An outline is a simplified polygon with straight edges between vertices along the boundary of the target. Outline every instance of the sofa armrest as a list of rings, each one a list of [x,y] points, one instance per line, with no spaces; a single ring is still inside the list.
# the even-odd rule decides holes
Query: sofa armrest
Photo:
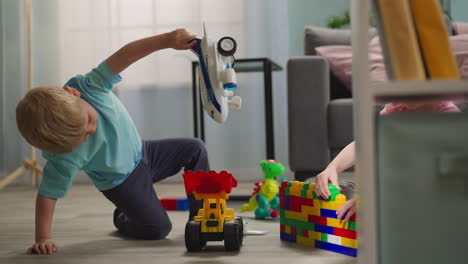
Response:
[[[289,139],[289,164],[292,171],[320,171],[324,169],[330,161],[330,153],[328,135],[327,110],[330,99],[330,73],[328,61],[320,56],[293,57],[287,63],[288,101]]]

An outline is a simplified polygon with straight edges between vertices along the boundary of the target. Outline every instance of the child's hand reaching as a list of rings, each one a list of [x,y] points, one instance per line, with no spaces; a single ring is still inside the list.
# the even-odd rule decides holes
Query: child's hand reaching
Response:
[[[50,239],[42,239],[37,242],[27,250],[27,253],[30,254],[51,254],[57,251],[58,249],[57,245]]]
[[[168,33],[169,45],[169,47],[178,50],[184,50],[192,48],[196,43],[196,39],[195,41],[196,35],[191,34],[185,29],[177,29],[173,31]]]
[[[345,203],[336,211],[338,219],[341,219],[346,220],[344,221],[349,221],[352,216],[356,214],[357,209],[356,202],[356,198],[352,198]],[[344,219],[343,218],[343,217],[346,213],[346,217]]]
[[[338,190],[342,190],[341,189],[338,184],[338,174],[336,170],[332,167],[329,167],[316,176],[315,181],[315,190],[317,195],[325,199],[329,199],[330,193],[328,186],[330,184],[331,184],[335,185]]]

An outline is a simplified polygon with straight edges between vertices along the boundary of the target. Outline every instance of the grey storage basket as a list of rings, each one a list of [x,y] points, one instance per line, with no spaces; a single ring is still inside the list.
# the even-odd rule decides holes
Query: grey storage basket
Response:
[[[388,264],[423,263],[468,263],[468,115],[460,113],[406,113],[377,117],[376,147],[377,161],[376,173],[377,177],[377,196],[380,250],[380,263]]]

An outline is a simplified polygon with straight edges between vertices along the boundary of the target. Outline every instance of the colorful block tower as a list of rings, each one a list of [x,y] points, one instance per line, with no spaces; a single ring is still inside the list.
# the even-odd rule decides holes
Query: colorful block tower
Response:
[[[327,250],[355,257],[357,256],[357,237],[355,216],[351,217],[350,221],[345,221],[337,219],[336,210],[346,202],[346,196],[342,194],[334,185],[329,185],[330,193],[331,194],[329,200],[325,200],[315,194],[315,184],[292,181],[283,181],[281,185],[279,193],[280,201],[280,238],[285,241],[293,242],[304,245]]]

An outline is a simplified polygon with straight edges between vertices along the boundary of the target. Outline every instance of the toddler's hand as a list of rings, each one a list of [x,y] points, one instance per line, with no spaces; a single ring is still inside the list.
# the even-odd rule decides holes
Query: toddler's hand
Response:
[[[184,50],[192,48],[196,43],[196,40],[193,39],[197,37],[196,36],[191,34],[185,29],[176,29],[168,34],[169,36],[169,47],[178,50]]]
[[[331,184],[335,185],[338,190],[342,190],[341,189],[338,184],[338,175],[335,169],[331,168],[326,169],[316,176],[315,181],[315,190],[317,195],[325,199],[329,199],[330,193],[328,186],[330,184]]]
[[[30,254],[51,254],[57,251],[58,249],[57,245],[50,239],[42,239],[37,242],[27,250],[27,253]]]
[[[345,214],[346,214],[346,217],[342,220],[349,221],[352,216],[356,214],[357,209],[356,202],[356,198],[352,198],[345,203],[336,211],[338,219],[342,219]]]

